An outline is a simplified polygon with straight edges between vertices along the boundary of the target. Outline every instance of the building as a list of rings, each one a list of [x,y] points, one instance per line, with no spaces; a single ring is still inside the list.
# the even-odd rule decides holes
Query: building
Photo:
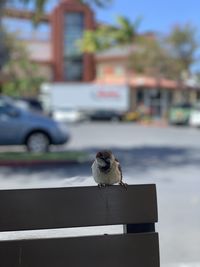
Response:
[[[94,29],[97,24],[92,10],[87,5],[83,4],[76,0],[61,0],[53,10],[51,14],[45,15],[41,18],[41,23],[47,23],[50,27],[50,38],[46,40],[40,40],[34,35],[30,38],[22,41],[26,44],[30,54],[30,60],[39,63],[41,71],[48,81],[53,82],[91,82],[104,85],[111,84],[115,85],[126,84],[130,89],[130,109],[133,110],[142,104],[152,109],[154,116],[165,116],[171,104],[175,102],[188,101],[196,101],[199,97],[199,93],[195,86],[191,86],[181,85],[174,81],[163,79],[157,79],[153,77],[139,76],[132,71],[127,70],[127,61],[132,47],[116,48],[110,49],[97,55],[87,54],[81,54],[76,45],[76,40],[81,38],[84,30],[89,29]],[[20,10],[7,9],[5,13],[7,17],[17,18],[23,20],[30,20],[34,13]]]
[[[51,14],[42,16],[40,23],[44,23],[49,24],[51,33],[49,39],[45,40],[41,38],[37,38],[37,34],[32,34],[31,38],[22,41],[26,44],[29,51],[31,60],[40,64],[42,73],[46,76],[47,80],[54,81],[73,81],[88,82],[95,79],[95,67],[94,56],[90,54],[81,54],[76,45],[76,40],[80,39],[85,29],[94,29],[95,23],[93,12],[87,5],[80,4],[79,1],[73,0],[64,0],[59,2],[57,6],[53,10]],[[5,12],[5,16],[15,18],[22,20],[30,20],[34,14],[27,11],[8,9]]]
[[[113,48],[99,54],[95,56],[96,62],[96,82],[100,83],[109,84],[128,84],[130,91],[130,106],[132,110],[137,109],[137,106],[144,105],[150,109],[155,117],[164,117],[166,116],[170,106],[175,103],[188,102],[193,103],[200,99],[200,93],[196,84],[192,84],[184,85],[172,80],[164,79],[157,79],[154,77],[149,77],[141,75],[138,75],[132,71],[128,70],[127,67],[128,58],[130,54],[134,48],[134,47],[127,47]]]

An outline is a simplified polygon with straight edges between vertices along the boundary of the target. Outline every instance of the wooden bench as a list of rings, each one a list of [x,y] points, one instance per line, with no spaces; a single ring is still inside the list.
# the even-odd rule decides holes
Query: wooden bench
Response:
[[[159,267],[159,252],[158,235],[155,231],[154,225],[157,220],[157,209],[156,190],[155,185],[129,185],[127,190],[120,186],[112,186],[100,189],[96,187],[51,188],[39,189],[0,190],[0,232],[9,231],[46,229],[110,225],[124,225],[124,233],[93,236],[70,237],[15,240],[0,240],[0,266],[3,267],[107,267]]]

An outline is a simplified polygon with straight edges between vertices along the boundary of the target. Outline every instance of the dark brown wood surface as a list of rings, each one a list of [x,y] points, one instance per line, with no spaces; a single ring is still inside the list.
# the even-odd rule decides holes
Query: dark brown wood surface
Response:
[[[4,190],[0,190],[0,231],[42,229],[68,227],[78,227],[104,225],[150,223],[157,222],[157,206],[155,185],[129,185],[127,190],[120,186],[112,186],[100,189],[97,187],[84,187],[62,188],[36,189]]]
[[[0,265],[3,267],[64,267],[131,267],[159,267],[159,260],[158,237],[156,233],[148,233],[146,234],[132,234],[96,236],[72,238],[54,239],[31,240],[17,241],[8,241],[0,242]]]
[[[77,227],[103,225],[153,223],[157,221],[157,211],[156,190],[154,185],[130,185],[127,190],[120,186],[112,186],[100,189],[97,187],[84,187],[62,188],[36,189],[4,190],[0,190],[0,231],[42,229],[68,227]]]

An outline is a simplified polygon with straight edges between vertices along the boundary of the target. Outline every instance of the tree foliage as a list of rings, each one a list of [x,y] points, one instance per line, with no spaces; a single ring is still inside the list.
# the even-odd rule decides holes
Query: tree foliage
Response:
[[[13,96],[34,96],[38,93],[39,85],[45,80],[40,73],[40,70],[37,64],[30,62],[28,54],[22,42],[18,41],[15,36],[9,34],[7,37],[7,43],[11,49],[10,54],[10,58],[4,66],[3,66],[1,74],[4,79],[1,89],[2,93]]]
[[[181,81],[190,77],[191,69],[193,65],[196,61],[196,53],[199,46],[197,38],[197,32],[194,26],[190,24],[179,26],[172,28],[168,35],[161,38],[153,37],[155,38],[143,37],[139,37],[136,41],[136,47],[138,48],[130,58],[130,63],[133,68],[136,72],[143,73],[159,77],[163,77]]]
[[[76,42],[82,52],[90,53],[94,53],[102,51],[109,48],[114,41],[112,33],[111,27],[102,25],[103,26],[98,27],[95,31],[91,30],[88,30],[84,32],[83,39]]]
[[[6,44],[7,43],[3,40],[6,40],[6,34],[4,28],[3,30],[2,21],[2,14],[3,8],[5,4],[5,0],[1,0],[3,1],[0,1],[0,71],[2,67],[7,60],[8,60],[9,56],[10,49],[9,48]]]
[[[180,81],[185,76],[189,77],[189,73],[196,59],[196,53],[198,48],[197,33],[195,28],[189,24],[178,26],[172,29],[168,35],[163,37],[139,35],[137,33],[138,26],[140,25],[141,19],[137,19],[134,23],[130,22],[126,17],[118,17],[116,27],[102,25],[94,31],[86,31],[81,42],[79,44],[82,51],[92,53],[100,52],[108,48],[111,48],[115,46],[129,45],[134,47],[134,51],[129,55],[128,66],[129,70],[132,70],[136,73],[157,77],[163,77]]]
[[[183,70],[189,73],[190,71],[191,66],[195,63],[196,59],[196,54],[199,44],[197,38],[197,31],[195,27],[190,24],[186,24],[184,25],[178,25],[174,27],[168,36],[167,35],[166,42],[168,43],[170,51],[173,56],[179,63],[182,69]]]
[[[187,25],[177,26],[171,30],[167,36],[159,38],[155,36],[154,37],[144,36],[138,36],[135,40],[135,50],[130,57],[129,62],[129,67],[133,69],[137,73],[158,77],[163,77],[179,81],[190,78],[191,69],[193,65],[196,61],[196,53],[199,46],[197,38],[197,33],[195,28],[189,24],[185,24]]]
[[[3,66],[9,59],[11,50],[11,46],[8,44],[7,39],[7,35],[3,28],[3,26],[2,28],[0,24],[0,70],[1,70]]]
[[[129,59],[129,68],[133,69],[137,73],[155,77],[159,78],[163,77],[171,79],[175,79],[179,76],[180,72],[180,65],[178,61],[173,57],[165,47],[164,42],[159,39],[155,37],[145,36],[139,36],[135,41],[135,48]]]
[[[79,46],[82,52],[86,52],[91,53],[99,52],[117,45],[120,46],[124,45],[131,44],[137,33],[137,29],[139,25],[140,21],[140,19],[136,19],[136,21],[132,23],[132,22],[125,17],[121,16],[117,17],[117,26],[101,25],[95,30],[89,30],[85,31],[83,38],[78,43]]]

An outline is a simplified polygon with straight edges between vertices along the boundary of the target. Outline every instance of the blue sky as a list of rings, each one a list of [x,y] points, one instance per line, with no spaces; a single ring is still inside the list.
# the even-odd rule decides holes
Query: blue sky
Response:
[[[157,31],[163,33],[167,33],[173,25],[177,24],[182,24],[190,22],[196,26],[200,33],[200,0],[136,0],[112,0],[113,4],[109,8],[105,9],[95,9],[96,18],[101,22],[115,23],[115,16],[122,15],[126,16],[132,21],[139,16],[143,16],[143,20],[139,30],[144,31]],[[46,8],[49,12],[53,7],[58,4],[59,0],[47,0],[48,4]]]
[[[95,11],[97,20],[101,22],[115,23],[116,16],[121,15],[127,16],[132,22],[139,16],[143,17],[139,30],[140,32],[147,31],[155,31],[161,33],[165,33],[169,32],[173,25],[178,24],[183,24],[189,22],[196,26],[200,36],[200,0],[141,0],[113,0],[113,4],[109,8],[105,9],[96,9]],[[48,0],[46,10],[51,11],[54,6],[58,4],[59,0]]]
[[[96,16],[98,20],[108,22],[114,22],[116,15],[123,15],[134,21],[135,18],[142,15],[143,19],[140,27],[140,31],[157,31],[163,33],[167,33],[173,25],[178,24],[183,24],[189,22],[195,25],[200,33],[200,0],[144,0],[113,0],[113,4],[106,10],[97,10]]]
[[[114,23],[117,15],[123,15],[127,17],[133,22],[138,16],[142,16],[142,21],[139,28],[139,32],[152,31],[163,34],[167,34],[171,29],[174,25],[178,24],[182,25],[183,24],[190,23],[197,28],[198,39],[200,43],[200,0],[141,0],[113,0],[113,4],[107,9],[103,10],[100,9],[96,10],[96,19],[102,22]],[[198,62],[191,68],[194,70],[200,70],[200,63]],[[198,51],[196,56],[200,57],[200,51]]]

